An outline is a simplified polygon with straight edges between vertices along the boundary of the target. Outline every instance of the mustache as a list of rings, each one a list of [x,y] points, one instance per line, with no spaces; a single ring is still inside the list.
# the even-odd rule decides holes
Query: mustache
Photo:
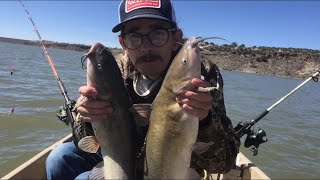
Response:
[[[136,63],[137,64],[142,63],[147,60],[149,59],[150,60],[157,59],[162,60],[162,57],[160,55],[152,54],[147,54],[143,55],[137,58]]]

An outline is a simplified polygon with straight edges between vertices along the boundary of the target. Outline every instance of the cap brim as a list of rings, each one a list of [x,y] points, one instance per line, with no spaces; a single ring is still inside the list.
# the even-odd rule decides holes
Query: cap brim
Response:
[[[140,18],[145,18],[160,19],[168,21],[172,23],[174,23],[174,22],[170,20],[159,15],[151,14],[145,15],[147,14],[142,14],[144,15],[138,15],[131,17],[127,19],[121,23],[117,24],[112,30],[112,32],[117,33],[115,32],[119,32],[125,23],[131,20],[137,19]]]

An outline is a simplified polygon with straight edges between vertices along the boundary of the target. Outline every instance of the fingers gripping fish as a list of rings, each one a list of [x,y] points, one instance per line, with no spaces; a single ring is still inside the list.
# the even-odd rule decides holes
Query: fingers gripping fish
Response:
[[[147,135],[146,146],[145,179],[185,179],[192,178],[188,175],[193,174],[190,165],[192,151],[195,145],[198,132],[198,128],[199,122],[197,117],[190,114],[183,110],[175,99],[176,95],[196,88],[191,85],[191,79],[196,78],[201,78],[200,48],[198,47],[198,43],[210,38],[201,38],[199,39],[192,37],[185,42],[185,43],[172,62],[167,72],[161,87],[155,99],[152,104],[152,108],[150,116],[150,123]],[[197,90],[207,92],[215,89],[219,89],[218,83],[216,87],[200,88]]]
[[[106,120],[92,122],[92,126],[96,137],[88,136],[80,140],[78,144],[79,148],[87,152],[96,153],[100,146],[103,159],[104,179],[134,179],[135,175],[135,126],[134,121],[129,111],[131,104],[130,99],[125,87],[120,70],[114,57],[108,48],[104,47],[102,44],[96,43],[91,48],[87,55],[87,85],[94,87],[97,90],[98,94],[94,99],[99,100],[105,100],[111,103],[113,107],[113,111]],[[78,106],[81,104],[86,102],[89,97],[84,97]]]

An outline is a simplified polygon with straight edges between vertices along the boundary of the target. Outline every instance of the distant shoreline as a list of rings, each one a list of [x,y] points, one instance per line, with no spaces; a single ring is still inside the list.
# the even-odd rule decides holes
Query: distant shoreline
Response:
[[[76,51],[85,52],[89,50],[91,46],[90,45],[78,44],[60,43],[62,42],[47,41],[45,40],[43,41],[46,47],[49,48],[51,47],[54,48],[62,49]],[[6,42],[16,44],[20,44],[36,46],[40,46],[40,45],[39,41],[26,40],[22,39],[8,38],[4,37],[0,37],[0,42]],[[116,50],[120,50],[122,49],[116,48],[111,48],[109,49]]]
[[[270,75],[282,77],[288,77],[304,79],[310,76],[319,70],[320,70],[320,51],[316,50],[300,48],[287,48],[269,47],[261,46],[245,47],[245,45],[237,45],[235,42],[230,45],[214,45],[216,44],[206,42],[205,45],[212,45],[207,49],[211,52],[202,51],[202,58],[206,61],[212,61],[220,68],[226,70]],[[86,52],[90,49],[90,45],[76,44],[62,43],[50,41],[43,41],[47,48],[51,47],[55,48],[75,51]],[[34,41],[28,40],[0,37],[0,42],[4,42],[36,46],[40,46],[38,41]],[[113,53],[116,54],[120,53],[122,50],[118,48],[110,48]]]

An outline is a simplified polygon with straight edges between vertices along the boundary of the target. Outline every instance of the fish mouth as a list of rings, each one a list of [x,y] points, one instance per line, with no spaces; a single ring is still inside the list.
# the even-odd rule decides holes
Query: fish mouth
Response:
[[[174,94],[177,95],[183,94],[188,91],[192,89],[193,88],[185,87],[181,87],[179,88],[176,90],[175,90]]]
[[[184,93],[188,91],[192,91],[196,90],[196,87],[195,86],[190,83],[192,82],[188,82],[188,83],[179,87],[175,89],[173,89],[173,93],[176,95],[179,95]],[[191,77],[190,79],[192,79]]]

